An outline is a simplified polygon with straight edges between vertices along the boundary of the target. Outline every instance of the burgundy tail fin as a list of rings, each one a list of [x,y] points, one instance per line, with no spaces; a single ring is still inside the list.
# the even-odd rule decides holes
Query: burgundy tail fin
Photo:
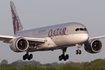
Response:
[[[18,14],[17,14],[15,6],[13,2],[11,0],[10,3],[11,11],[12,15],[13,23],[14,34],[15,34],[24,30],[20,21]]]

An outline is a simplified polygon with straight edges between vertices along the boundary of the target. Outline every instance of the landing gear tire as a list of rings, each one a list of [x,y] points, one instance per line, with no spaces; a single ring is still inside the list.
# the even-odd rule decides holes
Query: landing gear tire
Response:
[[[66,56],[64,56],[63,59],[65,62],[67,60]]]
[[[64,55],[64,58],[63,58],[65,62],[68,58],[69,60],[69,55],[67,53],[65,57]]]
[[[60,57],[59,55],[59,61],[61,61],[63,59],[64,55],[63,53]]]
[[[23,56],[23,60],[29,59],[27,60],[29,60],[33,58],[33,55],[31,53],[30,55],[26,54]]]
[[[76,54],[78,54],[78,50],[76,50]]]
[[[29,56],[28,54],[28,60],[32,59],[31,58],[30,54]]]
[[[67,53],[66,56],[63,54],[60,56],[59,57],[59,61],[61,61],[63,59],[65,62],[69,57],[69,55]]]
[[[30,56],[31,60],[33,57],[33,55],[31,53]]]
[[[26,56],[24,54],[23,59],[24,60],[26,60]]]
[[[66,55],[66,59],[69,59],[69,55],[67,53]]]
[[[62,56],[59,56],[59,61],[63,60],[62,59]]]
[[[76,54],[81,54],[81,50],[76,50]]]
[[[61,61],[63,59],[65,62],[68,58],[69,60],[69,55],[67,53],[65,56],[66,49],[68,48],[63,48],[62,51],[62,53],[59,57],[59,61]]]
[[[80,49],[78,53],[81,54],[81,50]]]

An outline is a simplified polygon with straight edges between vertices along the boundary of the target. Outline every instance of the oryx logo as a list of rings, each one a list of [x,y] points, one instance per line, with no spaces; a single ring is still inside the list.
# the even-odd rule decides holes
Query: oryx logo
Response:
[[[11,6],[11,10],[12,14],[13,24],[14,34],[15,34],[19,31],[23,29],[23,28],[19,19],[18,15],[14,6]]]

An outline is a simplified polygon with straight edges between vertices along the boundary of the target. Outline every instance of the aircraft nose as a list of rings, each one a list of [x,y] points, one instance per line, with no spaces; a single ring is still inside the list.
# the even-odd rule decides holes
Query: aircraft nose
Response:
[[[89,38],[88,34],[82,34],[81,37],[82,41],[85,42],[89,39]]]

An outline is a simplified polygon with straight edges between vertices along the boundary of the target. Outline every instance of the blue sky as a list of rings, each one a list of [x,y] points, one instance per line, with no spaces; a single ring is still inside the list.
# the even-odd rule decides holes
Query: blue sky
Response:
[[[105,1],[103,0],[86,0],[88,1],[80,0],[22,0],[12,0],[15,4],[15,6],[19,15],[20,19],[24,29],[26,30],[28,29],[35,28],[52,25],[69,22],[77,22],[81,23],[87,27],[89,34],[90,37],[98,36],[103,35],[105,35]],[[10,0],[0,0],[0,34],[3,35],[13,35],[13,31],[11,13],[10,4]],[[91,61],[95,59],[104,58],[105,58],[104,52],[105,54],[105,47],[104,49],[105,43],[105,39],[101,39],[101,40],[103,43],[103,50],[99,53],[95,54],[91,54],[85,51],[84,48],[85,47],[79,48],[82,50],[82,54],[80,55],[76,55],[75,52],[78,49],[75,47],[69,47],[67,50],[67,54],[71,55],[70,56],[69,60],[67,60],[67,62],[70,61],[78,62],[87,61]],[[42,63],[46,63],[59,62],[58,58],[60,54],[61,56],[62,51],[60,50],[57,50],[53,51],[35,52],[33,52],[34,57],[33,59]],[[4,59],[8,60],[9,62],[10,63],[17,60],[22,59],[22,57],[25,53],[26,52],[20,53],[16,53],[11,50],[8,44],[7,44],[0,42],[0,61],[2,61]],[[65,61],[60,61],[63,62]]]

